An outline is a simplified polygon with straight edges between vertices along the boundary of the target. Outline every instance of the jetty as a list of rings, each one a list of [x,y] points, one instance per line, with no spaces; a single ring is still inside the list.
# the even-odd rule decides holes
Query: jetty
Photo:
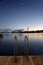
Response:
[[[25,43],[24,48],[24,56],[17,56],[17,37],[15,35],[14,40],[15,44],[14,45],[14,53],[15,51],[14,56],[0,56],[0,65],[43,65],[43,56],[28,56],[28,46],[27,48],[28,44],[28,37],[26,35],[24,39],[24,45]],[[1,34],[1,33],[0,32],[0,34]]]
[[[26,58],[25,56],[18,56],[15,58],[15,56],[0,56],[0,65],[43,65],[43,56],[28,56],[28,58]],[[29,57],[31,57],[30,59]],[[15,60],[16,59],[16,60]]]

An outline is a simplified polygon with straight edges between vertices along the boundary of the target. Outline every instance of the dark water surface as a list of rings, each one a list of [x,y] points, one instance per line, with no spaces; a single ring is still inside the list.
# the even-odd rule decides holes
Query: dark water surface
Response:
[[[28,38],[28,55],[43,55],[43,33],[5,33],[4,32],[3,37],[4,38],[0,37],[0,55],[14,55],[14,45],[15,41],[14,43],[14,37],[17,36],[17,55],[25,55],[25,51],[24,53],[25,49],[24,51],[25,47],[25,45],[24,41],[25,43],[24,38],[27,34]]]

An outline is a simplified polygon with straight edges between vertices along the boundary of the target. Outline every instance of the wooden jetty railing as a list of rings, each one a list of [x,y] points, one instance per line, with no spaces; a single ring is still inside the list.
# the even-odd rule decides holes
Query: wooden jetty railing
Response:
[[[24,55],[27,56],[28,56],[28,38],[29,37],[25,36],[24,41]],[[16,57],[17,53],[17,36],[15,36],[14,39],[14,54]]]

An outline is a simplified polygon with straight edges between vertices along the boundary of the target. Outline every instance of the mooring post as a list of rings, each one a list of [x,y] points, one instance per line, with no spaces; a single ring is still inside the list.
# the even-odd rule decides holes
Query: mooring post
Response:
[[[16,57],[17,53],[17,37],[15,35],[14,40],[14,54]]]
[[[29,37],[25,36],[24,40],[25,46],[25,47],[24,51],[26,52],[24,52],[26,57],[27,55],[28,57],[28,38]]]

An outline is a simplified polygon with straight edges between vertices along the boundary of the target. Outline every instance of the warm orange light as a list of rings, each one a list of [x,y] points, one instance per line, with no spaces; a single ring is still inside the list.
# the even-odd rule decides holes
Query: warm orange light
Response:
[[[35,26],[37,27],[33,26],[35,27],[28,27],[30,29],[27,30],[27,26],[26,28],[23,28],[25,32],[26,31],[33,31],[39,30],[43,30],[43,26]]]

